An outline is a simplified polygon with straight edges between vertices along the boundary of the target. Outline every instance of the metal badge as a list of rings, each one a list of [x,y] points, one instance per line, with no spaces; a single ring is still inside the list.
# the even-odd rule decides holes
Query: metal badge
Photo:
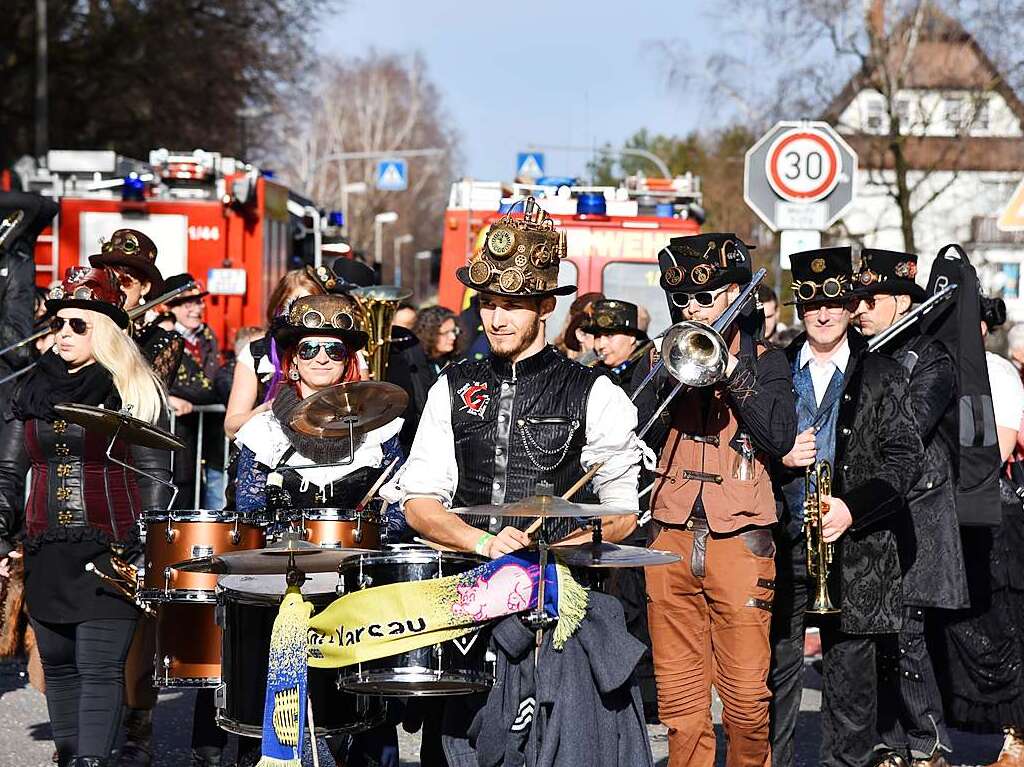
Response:
[[[490,279],[492,272],[490,264],[483,260],[477,260],[470,265],[468,275],[471,282],[476,285],[482,285],[487,283]]]
[[[861,284],[867,286],[872,284],[879,280],[879,275],[869,269],[865,269],[857,276]]]
[[[898,277],[912,279],[916,277],[917,270],[917,266],[916,262],[908,261],[897,262],[894,269],[895,273]]]
[[[810,267],[812,272],[816,273],[820,273],[826,270],[826,261],[822,258],[816,258],[811,261]]]
[[[529,262],[529,258],[523,253],[518,253],[514,258],[514,265],[522,269],[525,269]]]
[[[538,244],[533,250],[530,259],[533,265],[537,268],[544,268],[550,265],[552,258],[551,254],[545,244]]]
[[[691,279],[695,284],[702,285],[708,282],[711,278],[713,272],[710,266],[703,264],[698,264],[691,269]]]
[[[683,270],[677,266],[672,266],[667,269],[664,274],[664,279],[667,285],[674,287],[682,283],[684,276]]]
[[[503,260],[509,256],[514,250],[516,243],[516,238],[513,231],[504,227],[494,229],[490,232],[487,238],[487,245],[488,249],[494,257]]]
[[[595,317],[595,321],[598,326],[605,328],[610,327],[614,323],[614,319],[612,315],[607,313],[600,313]]]
[[[94,292],[91,288],[83,286],[76,289],[75,290],[72,297],[76,300],[94,300]]]
[[[63,287],[58,285],[52,288],[49,293],[48,298],[54,300],[64,299],[65,293]]]
[[[522,288],[525,282],[525,277],[523,273],[520,269],[513,267],[502,272],[499,279],[499,285],[502,290],[508,293],[516,293]]]
[[[134,255],[139,249],[139,240],[132,234],[127,234],[124,239],[121,245],[121,248],[124,253],[128,255]]]

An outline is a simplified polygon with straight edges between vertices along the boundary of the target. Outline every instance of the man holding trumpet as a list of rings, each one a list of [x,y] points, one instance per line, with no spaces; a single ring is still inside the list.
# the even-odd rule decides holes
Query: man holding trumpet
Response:
[[[849,325],[858,300],[853,288],[850,247],[800,252],[791,256],[795,304],[806,331],[788,347],[799,432],[792,450],[784,456],[775,478],[782,495],[782,511],[776,531],[776,597],[772,621],[772,760],[774,767],[791,767],[794,763],[794,732],[801,701],[805,612],[820,615],[823,654],[822,747],[820,763],[829,767],[867,765],[875,742],[876,652],[900,630],[902,615],[901,573],[896,534],[907,512],[905,498],[921,469],[923,450],[911,406],[905,369],[892,359],[866,350],[866,340]],[[822,475],[831,477],[831,488],[815,486]]]

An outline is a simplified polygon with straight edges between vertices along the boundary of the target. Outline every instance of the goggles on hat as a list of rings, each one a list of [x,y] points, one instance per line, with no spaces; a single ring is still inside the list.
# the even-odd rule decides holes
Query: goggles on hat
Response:
[[[685,309],[689,304],[692,298],[699,306],[705,307],[709,307],[713,305],[718,295],[722,292],[726,290],[729,286],[724,286],[718,289],[709,291],[702,291],[693,293],[683,292],[673,292],[669,294],[671,302],[677,307]]]
[[[337,341],[326,341],[322,342],[312,341],[302,341],[297,348],[297,356],[304,361],[309,361],[317,357],[322,348],[329,358],[334,361],[339,362],[344,361],[348,356],[348,351],[343,342]]]
[[[841,295],[846,287],[845,280],[833,277],[829,277],[820,284],[809,280],[801,282],[799,281],[793,283],[792,287],[797,298],[802,301],[809,301],[820,295],[825,298],[835,298]]]

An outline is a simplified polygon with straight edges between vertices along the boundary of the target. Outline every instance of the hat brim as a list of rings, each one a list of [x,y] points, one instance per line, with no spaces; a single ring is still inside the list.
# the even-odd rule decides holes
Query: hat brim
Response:
[[[638,339],[642,338],[646,338],[646,333],[636,328],[620,326],[601,326],[594,324],[583,326],[579,329],[591,335],[613,335],[617,334],[630,335]]]
[[[197,293],[187,293],[176,296],[173,298],[166,301],[165,304],[168,307],[174,307],[196,299],[202,299],[209,295],[209,291],[201,291]]]
[[[854,294],[862,296],[871,296],[880,294],[895,295],[908,295],[913,303],[920,303],[926,299],[926,291],[915,282],[903,279],[888,279],[884,282],[876,283],[867,286],[858,285],[853,289]]]
[[[156,297],[164,293],[164,280],[159,270],[154,264],[122,254],[97,254],[89,257],[90,265],[94,267],[110,267],[115,266],[129,269],[143,275],[145,281],[150,283],[149,296]]]
[[[126,329],[130,323],[129,315],[125,310],[107,302],[74,298],[70,299],[46,299],[45,304],[48,316],[55,316],[60,309],[71,308],[97,312],[105,315],[111,319],[122,329]]]
[[[309,328],[296,326],[288,324],[277,327],[272,332],[272,337],[280,349],[286,349],[296,345],[303,337],[318,336],[337,338],[345,343],[348,347],[354,351],[364,350],[368,342],[368,335],[365,331],[354,329],[343,330],[331,327]]]
[[[469,278],[469,267],[461,267],[456,270],[456,278],[467,287],[471,288],[479,293],[509,297],[543,298],[550,296],[567,296],[577,292],[577,285],[567,285],[544,291],[534,292],[525,292],[509,293],[476,285]]]

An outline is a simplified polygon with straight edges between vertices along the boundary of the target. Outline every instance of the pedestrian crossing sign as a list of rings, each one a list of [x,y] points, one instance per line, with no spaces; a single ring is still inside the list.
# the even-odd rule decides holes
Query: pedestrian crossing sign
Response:
[[[536,180],[544,175],[544,154],[540,152],[526,152],[517,154],[517,164],[516,177]]]
[[[385,159],[377,163],[376,186],[379,190],[388,191],[405,191],[408,187],[408,171],[406,161],[401,159]]]
[[[999,230],[1006,232],[1024,231],[1024,180],[1022,180],[1016,189],[1011,198],[1001,213],[997,221],[997,226]]]

